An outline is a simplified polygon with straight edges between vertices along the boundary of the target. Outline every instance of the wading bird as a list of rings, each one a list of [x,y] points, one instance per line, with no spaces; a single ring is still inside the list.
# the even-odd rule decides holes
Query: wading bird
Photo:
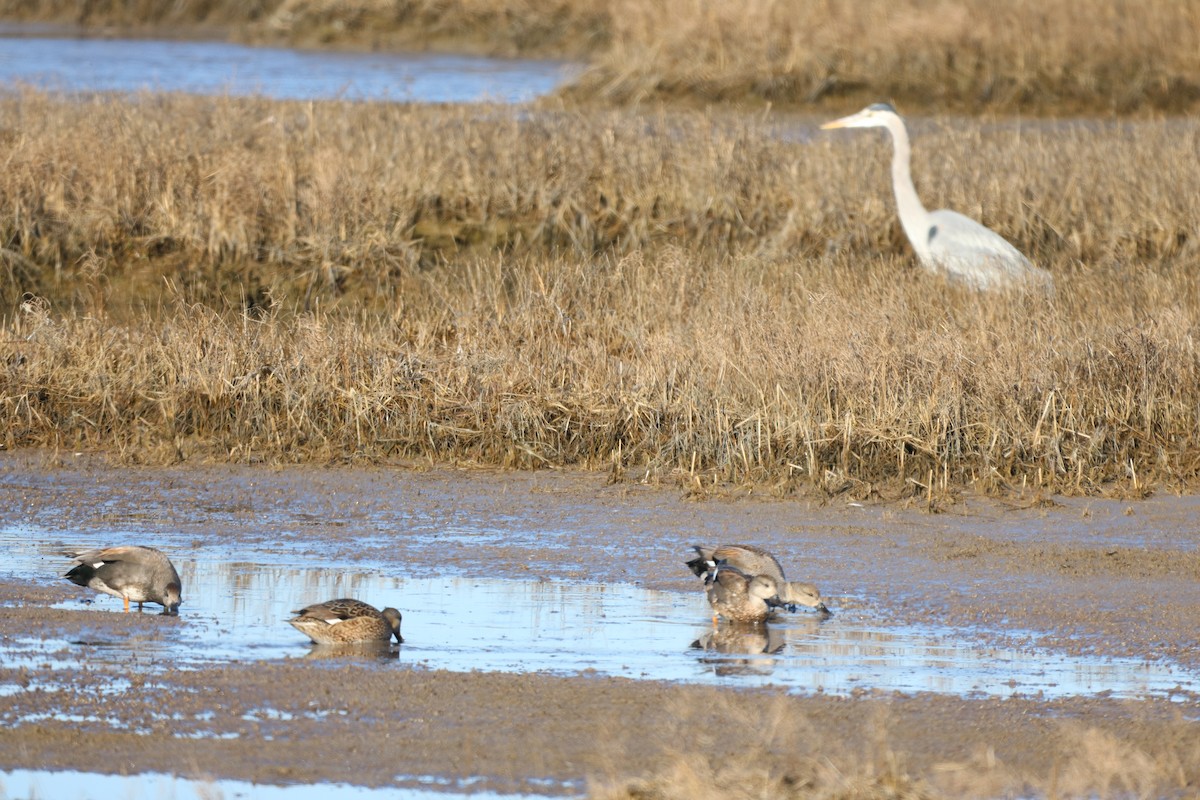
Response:
[[[964,215],[945,209],[927,211],[918,197],[911,176],[911,147],[904,121],[889,103],[877,103],[855,114],[823,124],[821,129],[883,127],[891,134],[894,148],[892,164],[893,186],[900,220],[922,266],[929,271],[943,274],[976,290],[990,290],[1025,286],[1045,291],[1053,288],[1050,273],[1035,266],[1011,244],[998,234]]]
[[[727,565],[749,575],[764,575],[773,579],[777,583],[779,599],[792,610],[797,606],[805,606],[827,614],[831,613],[816,586],[809,583],[787,582],[781,565],[771,553],[755,546],[734,544],[715,547],[692,546],[698,556],[685,563],[697,576],[703,577],[720,565]]]
[[[315,643],[326,645],[377,643],[386,643],[394,636],[398,643],[404,643],[400,631],[402,616],[397,609],[388,607],[381,611],[366,603],[355,599],[344,598],[311,605],[294,612],[297,616],[288,620],[291,625],[306,635]]]
[[[166,555],[155,548],[140,546],[121,546],[82,551],[67,551],[63,553],[79,563],[63,576],[75,584],[124,599],[124,611],[129,612],[130,602],[137,602],[139,612],[145,602],[163,605],[163,615],[177,615],[181,602],[181,580],[175,568]]]

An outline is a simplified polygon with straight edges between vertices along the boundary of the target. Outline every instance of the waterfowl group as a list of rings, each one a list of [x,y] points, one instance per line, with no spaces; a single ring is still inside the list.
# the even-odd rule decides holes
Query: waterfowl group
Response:
[[[765,621],[776,608],[783,607],[793,611],[799,606],[809,607],[825,614],[831,613],[816,586],[808,583],[789,582],[785,578],[782,566],[772,554],[756,546],[733,544],[714,547],[692,546],[696,556],[685,563],[693,573],[705,579],[706,593],[713,610],[714,625],[721,616],[731,622],[757,624]]]
[[[762,575],[772,578],[779,587],[779,600],[794,611],[796,606],[805,606],[821,612],[829,612],[825,602],[816,586],[810,583],[790,582],[786,580],[782,566],[772,554],[756,546],[734,544],[715,547],[694,546],[697,557],[685,562],[696,576],[705,577],[719,565],[735,568],[749,575]]]
[[[695,556],[685,563],[692,572],[705,580],[706,595],[712,610],[714,628],[721,617],[730,623],[760,625],[779,607],[794,611],[801,605],[826,614],[830,613],[818,589],[811,584],[787,581],[779,561],[770,553],[753,545],[693,546]],[[163,606],[163,615],[177,615],[182,601],[182,580],[167,555],[155,548],[143,546],[122,546],[63,552],[76,563],[63,577],[78,585],[123,599],[126,613],[134,602],[140,611],[146,602]],[[400,611],[391,607],[380,609],[354,598],[338,598],[300,608],[287,622],[318,645],[350,645],[403,643]]]
[[[144,546],[119,546],[86,550],[62,552],[77,563],[62,576],[80,586],[123,599],[125,612],[130,612],[130,603],[136,603],[140,612],[146,602],[163,606],[163,615],[177,615],[182,601],[182,580],[167,555],[155,548]],[[394,636],[397,643],[404,643],[400,631],[402,615],[397,609],[388,607],[381,610],[356,599],[341,598],[300,608],[288,622],[316,643],[323,645],[340,645],[373,643],[388,644]]]

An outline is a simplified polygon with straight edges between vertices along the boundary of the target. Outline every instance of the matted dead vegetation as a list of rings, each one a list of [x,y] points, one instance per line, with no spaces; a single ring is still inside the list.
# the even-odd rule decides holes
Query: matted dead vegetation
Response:
[[[353,307],[391,308],[404,298],[407,277],[439,264],[467,264],[502,253],[506,262],[612,258],[681,248],[712,272],[721,259],[748,258],[768,270],[819,275],[839,253],[859,261],[908,253],[891,198],[886,137],[817,131],[818,118],[687,113],[598,112],[340,103],[297,103],[155,95],[73,101],[31,91],[0,99],[0,130],[5,168],[0,175],[0,222],[6,283],[0,285],[0,304],[10,314],[25,291],[79,308],[100,298],[107,309],[157,303],[164,295],[214,305],[274,301],[288,308],[351,302]],[[1191,266],[1200,252],[1192,194],[1200,184],[1200,127],[1189,121],[989,123],[963,119],[913,123],[916,180],[929,207],[948,206],[983,220],[1060,278],[1137,274],[1128,291],[1159,291],[1154,283]]]
[[[716,703],[722,715],[716,725],[685,709],[670,708],[681,729],[691,723],[690,738],[700,740],[696,749],[680,749],[653,774],[632,778],[613,769],[617,777],[592,779],[587,796],[594,800],[937,800],[941,798],[984,797],[1106,798],[1174,796],[1189,789],[1200,755],[1183,717],[1166,724],[1177,732],[1172,744],[1152,752],[1127,739],[1128,731],[1070,721],[1046,719],[1033,724],[1047,751],[1054,753],[1052,767],[1045,772],[1009,763],[990,746],[978,745],[922,769],[913,767],[906,752],[916,734],[880,706],[853,739],[842,739],[820,728],[819,722],[779,702],[764,711],[763,706],[741,707],[723,700]],[[987,715],[976,712],[976,717],[984,727]],[[1133,713],[1132,728],[1144,724]]]
[[[0,294],[7,317],[0,387],[5,447],[101,448],[127,460],[425,458],[527,467],[569,465],[611,469],[615,477],[669,477],[705,491],[714,481],[793,490],[912,493],[928,501],[965,482],[984,490],[1143,491],[1151,484],[1193,485],[1200,476],[1196,219],[1188,200],[1200,185],[1193,123],[982,125],[968,121],[916,125],[917,177],[925,196],[984,219],[1055,274],[1056,296],[977,297],[915,270],[894,217],[886,169],[889,148],[878,136],[819,135],[805,119],[729,119],[696,113],[651,115],[162,98],[70,102],[31,92],[4,100]]]
[[[1061,115],[1085,112],[1123,113],[1149,109],[1184,111],[1200,108],[1200,2],[1196,0],[1147,0],[1135,6],[1118,0],[1039,1],[935,0],[864,0],[840,3],[823,0],[563,0],[535,3],[518,0],[344,0],[180,1],[167,4],[135,0],[88,2],[0,0],[0,18],[78,23],[93,28],[118,28],[160,33],[229,31],[247,41],[362,48],[474,50],[494,54],[555,56],[586,60],[590,68],[566,93],[585,102],[636,103],[650,99],[806,106],[845,107],[888,98],[915,110],[996,109]]]
[[[867,0],[845,3],[822,0],[763,0],[713,3],[702,0],[656,0],[652,2],[619,2],[612,16],[611,44],[577,84],[578,95],[625,102],[680,97],[722,102],[753,100],[785,104],[860,105],[887,98],[911,107],[936,110],[989,108],[1055,114],[1089,111],[1126,112],[1144,108],[1184,110],[1200,103],[1200,2],[1153,3],[1133,8],[1111,0],[1059,3],[1024,0],[997,3],[986,0]]]

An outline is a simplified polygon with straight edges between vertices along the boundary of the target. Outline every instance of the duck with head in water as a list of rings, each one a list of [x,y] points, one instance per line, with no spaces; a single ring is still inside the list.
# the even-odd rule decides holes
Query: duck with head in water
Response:
[[[129,611],[131,602],[137,603],[139,612],[145,602],[163,605],[163,615],[177,615],[182,601],[182,582],[173,564],[163,552],[155,548],[143,546],[118,546],[98,549],[63,552],[78,563],[63,576],[73,583],[123,599],[125,612]]]
[[[311,605],[294,612],[296,616],[287,622],[306,635],[316,644],[331,645],[378,643],[388,643],[394,637],[397,643],[404,643],[400,631],[402,616],[397,609],[389,607],[380,610],[364,602],[349,598],[341,598]]]

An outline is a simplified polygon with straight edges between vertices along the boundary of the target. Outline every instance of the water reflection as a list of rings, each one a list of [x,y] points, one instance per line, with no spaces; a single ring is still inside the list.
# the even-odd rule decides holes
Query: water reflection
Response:
[[[165,774],[111,775],[70,771],[12,770],[0,772],[0,797],[16,799],[67,797],[88,800],[92,798],[123,798],[127,800],[158,800],[163,797],[178,800],[209,800],[213,798],[254,798],[260,800],[369,800],[373,798],[396,800],[514,800],[536,796],[477,791],[463,792],[450,790],[392,786],[377,788],[328,783],[277,786],[233,780],[193,780]],[[422,776],[397,776],[406,783],[424,783],[441,786],[435,775],[422,782]]]
[[[552,62],[426,54],[342,53],[245,46],[223,42],[98,39],[41,36],[21,38],[22,26],[0,26],[0,84],[19,82],[70,92],[180,92],[209,95],[258,95],[276,99],[336,99],[423,102],[524,102],[552,91],[571,74],[572,68],[560,62]]]
[[[420,666],[445,669],[573,674],[585,671],[634,678],[703,682],[740,686],[780,685],[790,691],[848,693],[860,689],[999,695],[1036,694],[1059,696],[1110,692],[1119,696],[1170,695],[1177,686],[1194,686],[1195,676],[1171,663],[1079,657],[1055,652],[985,648],[971,630],[882,626],[861,603],[843,602],[835,616],[781,612],[763,629],[713,628],[704,592],[658,592],[627,584],[587,584],[540,580],[499,580],[460,577],[408,578],[397,564],[313,566],[326,560],[319,540],[309,539],[303,553],[268,554],[247,548],[229,561],[222,550],[207,551],[190,541],[156,542],[170,552],[190,554],[174,560],[184,580],[184,602],[179,619],[148,614],[137,625],[112,624],[122,602],[84,589],[58,607],[76,612],[62,630],[0,642],[0,662],[51,671],[85,662],[93,669],[130,668],[152,679],[155,673],[249,659],[362,659],[386,668]],[[339,653],[317,648],[285,622],[293,610],[335,597],[356,597],[379,607],[394,606],[403,612],[405,644],[382,652]],[[53,535],[0,529],[0,546],[7,552],[3,567],[20,580],[58,581],[69,561],[56,554],[66,544]]]
[[[323,661],[339,661],[384,662],[392,660],[399,660],[401,646],[382,642],[371,642],[354,644],[328,645],[312,644],[304,656],[306,660]]]
[[[692,643],[691,648],[717,654],[721,657],[712,658],[700,657],[700,663],[711,665],[716,676],[748,675],[772,675],[779,660],[777,656],[787,643],[781,631],[768,623],[761,625],[744,625],[724,623],[703,635]]]
[[[781,611],[763,625],[752,625],[723,622],[691,643],[691,649],[704,651],[699,663],[709,665],[716,676],[758,675],[768,676],[773,674],[777,666],[787,663],[785,657],[789,642],[804,640],[817,635],[822,624],[832,617],[828,614],[803,614],[785,617]]]

